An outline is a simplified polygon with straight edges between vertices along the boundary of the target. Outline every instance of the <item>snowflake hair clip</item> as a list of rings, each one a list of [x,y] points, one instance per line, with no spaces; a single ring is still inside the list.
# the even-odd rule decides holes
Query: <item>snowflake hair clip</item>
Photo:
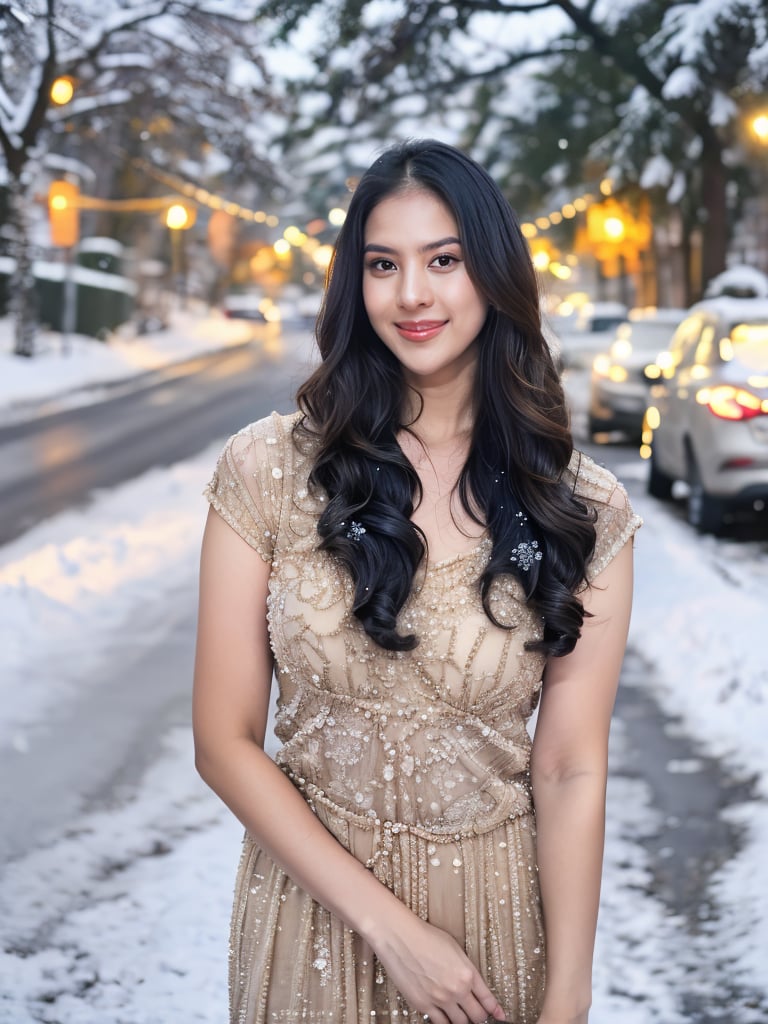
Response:
[[[510,557],[510,561],[519,568],[526,572],[530,571],[534,563],[541,560],[543,555],[536,540],[530,541],[525,540],[519,543],[512,551]]]
[[[354,520],[350,522],[349,527],[346,532],[346,537],[356,542],[360,542],[366,532],[365,527],[360,523]],[[341,527],[345,526],[346,524],[342,522]]]

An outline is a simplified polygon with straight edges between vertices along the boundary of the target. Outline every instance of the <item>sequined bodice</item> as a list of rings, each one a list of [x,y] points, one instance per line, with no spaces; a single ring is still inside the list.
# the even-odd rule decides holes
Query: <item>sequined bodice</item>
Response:
[[[535,619],[518,602],[513,589],[497,598],[509,608],[514,607],[520,626],[514,631],[501,630],[489,621],[480,604],[476,579],[491,546],[485,541],[474,552],[423,570],[400,617],[401,628],[421,638],[417,649],[407,652],[386,652],[372,641],[349,612],[353,590],[347,574],[326,554],[316,551],[313,535],[307,544],[298,538],[280,558],[271,586],[270,621],[281,695],[275,731],[283,744],[277,760],[295,776],[305,780],[336,804],[357,816],[395,821],[440,833],[462,831],[470,821],[473,828],[493,826],[516,810],[529,809],[526,775],[529,747],[525,723],[535,704],[542,664],[540,658],[524,655],[522,644],[538,628]]]

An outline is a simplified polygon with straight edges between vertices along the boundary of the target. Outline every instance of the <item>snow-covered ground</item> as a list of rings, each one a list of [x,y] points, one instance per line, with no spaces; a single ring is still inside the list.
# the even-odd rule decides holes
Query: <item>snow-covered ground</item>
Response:
[[[240,828],[194,775],[189,729],[176,728],[166,738],[165,751],[127,803],[79,818],[74,831],[0,869],[0,1024],[167,1024],[178,1021],[221,1022],[225,1017],[227,925]],[[21,759],[47,709],[75,700],[72,678],[50,666],[78,665],[78,688],[98,686],[99,674],[89,670],[138,611],[172,590],[194,596],[199,542],[206,508],[199,494],[212,469],[218,445],[167,470],[155,470],[97,497],[84,513],[62,513],[0,550],[0,749],[13,748]],[[760,795],[768,798],[768,668],[762,636],[768,605],[768,563],[764,544],[697,538],[686,525],[635,487],[643,468],[629,461],[620,471],[645,522],[636,544],[636,598],[630,643],[654,664],[658,698],[708,750],[726,759],[739,776],[757,776]],[[643,782],[617,774],[610,787],[604,895],[597,954],[594,1024],[677,1024],[685,1019],[676,1001],[683,975],[697,948],[648,890],[649,864],[639,839],[662,828]],[[765,951],[768,947],[767,803],[752,802],[732,811],[750,841],[716,877],[714,887],[720,911],[718,936],[697,938],[727,948],[734,981],[768,990]],[[61,389],[64,357],[52,351],[28,364],[30,376],[21,380],[13,358],[0,352],[0,409]],[[104,359],[104,346],[80,339],[77,348],[85,379],[94,380],[92,362]],[[619,725],[613,738],[613,760],[621,763],[623,736]],[[736,1006],[729,1024],[753,1024]],[[66,386],[79,383],[71,370]]]

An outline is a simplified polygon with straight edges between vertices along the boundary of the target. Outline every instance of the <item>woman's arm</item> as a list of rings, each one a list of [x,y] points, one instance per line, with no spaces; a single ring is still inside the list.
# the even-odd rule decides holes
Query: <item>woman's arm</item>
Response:
[[[267,630],[266,607],[270,566],[212,510],[206,526],[201,557],[200,598],[193,709],[196,763],[202,777],[237,816],[263,849],[299,886],[368,941],[408,1004],[438,1024],[461,1024],[490,1015],[503,1018],[501,1007],[463,951],[446,933],[425,923],[408,909],[323,827],[298,791],[263,750],[272,674],[272,661]]]
[[[547,664],[533,746],[531,770],[537,821],[537,852],[547,947],[547,978],[543,1008],[538,1024],[586,1024],[591,998],[592,961],[597,919],[602,865],[609,728],[628,631],[632,590],[632,545],[629,541],[594,581],[584,596],[584,606],[593,616],[585,619],[582,634],[570,656],[551,658]]]

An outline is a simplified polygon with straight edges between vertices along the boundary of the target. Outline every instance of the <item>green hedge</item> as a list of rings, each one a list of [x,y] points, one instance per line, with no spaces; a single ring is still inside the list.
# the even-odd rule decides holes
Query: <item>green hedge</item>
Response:
[[[120,276],[75,266],[72,270],[77,298],[76,333],[104,339],[109,331],[130,319],[135,307],[135,288],[131,282]],[[39,322],[53,330],[62,331],[64,296],[64,267],[60,264],[36,263],[35,267],[36,293]],[[0,265],[0,313],[7,311],[9,302],[8,285],[11,270]]]

